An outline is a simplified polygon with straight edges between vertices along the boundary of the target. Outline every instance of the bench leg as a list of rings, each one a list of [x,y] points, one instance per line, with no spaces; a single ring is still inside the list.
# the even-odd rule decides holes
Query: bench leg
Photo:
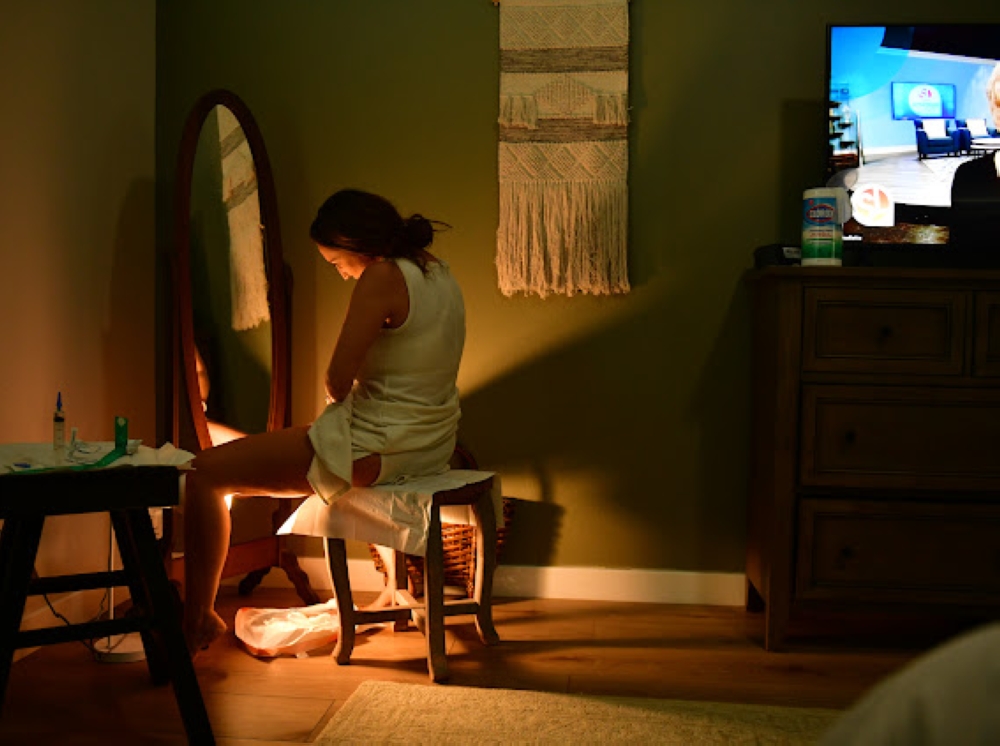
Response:
[[[492,497],[488,494],[481,497],[474,506],[477,528],[476,535],[476,565],[474,599],[477,603],[476,624],[482,642],[487,646],[499,643],[499,637],[495,629],[492,616],[492,597],[493,583],[496,566],[496,519]]]
[[[355,641],[355,632],[357,621],[355,617],[354,606],[349,576],[345,540],[336,538],[326,538],[324,544],[334,592],[337,604],[340,626],[337,642],[333,654],[337,663],[341,665],[349,664]]]
[[[386,585],[379,597],[366,607],[366,610],[382,609],[396,605],[400,599],[400,590],[404,590],[407,576],[405,557],[403,553],[389,547],[373,544],[386,570]],[[393,632],[405,631],[408,627],[408,618],[403,617],[393,621]]]
[[[10,517],[5,520],[0,537],[0,714],[2,709],[14,655],[31,577],[44,523],[44,517],[34,517],[26,518]]]
[[[427,644],[429,672],[431,679],[435,682],[443,682],[449,677],[445,651],[443,541],[439,506],[432,506],[428,534],[424,566],[425,585],[424,590],[425,614],[426,614],[425,633]]]
[[[399,603],[409,595],[408,584],[408,572],[406,556],[402,551],[390,550],[392,554],[390,568],[393,579],[389,586],[393,588],[393,604]],[[393,625],[393,632],[407,631],[412,615],[396,619]]]

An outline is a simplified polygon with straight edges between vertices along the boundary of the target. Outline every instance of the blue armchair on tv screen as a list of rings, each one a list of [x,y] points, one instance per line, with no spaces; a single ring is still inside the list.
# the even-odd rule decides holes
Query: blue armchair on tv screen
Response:
[[[934,119],[932,120],[914,120],[918,155],[920,159],[933,155],[958,155],[962,149],[962,136],[958,130],[953,128],[947,120]]]
[[[998,138],[998,133],[997,129],[989,126],[984,118],[970,118],[968,119],[956,119],[955,123],[960,136],[960,151],[968,153],[972,151],[972,144],[975,140],[985,138]]]

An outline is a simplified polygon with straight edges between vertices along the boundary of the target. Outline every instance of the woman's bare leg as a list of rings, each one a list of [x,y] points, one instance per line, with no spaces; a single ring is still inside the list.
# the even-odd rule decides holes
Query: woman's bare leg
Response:
[[[194,461],[194,470],[187,474],[184,513],[185,567],[185,596],[184,627],[189,649],[193,652],[204,648],[225,631],[226,625],[213,609],[230,540],[230,515],[224,500],[225,495],[252,496],[298,497],[311,494],[312,490],[306,477],[314,452],[305,426],[252,435],[203,451]]]

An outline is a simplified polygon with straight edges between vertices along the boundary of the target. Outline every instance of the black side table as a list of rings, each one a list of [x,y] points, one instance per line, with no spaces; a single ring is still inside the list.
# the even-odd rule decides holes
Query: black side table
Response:
[[[106,469],[0,475],[0,517],[4,520],[0,545],[0,718],[15,649],[140,632],[153,684],[160,685],[171,682],[190,744],[215,744],[214,737],[182,630],[180,616],[155,537],[148,509],[179,505],[179,472],[175,466],[124,466]],[[49,516],[109,511],[124,569],[31,579],[45,519]],[[135,613],[123,618],[23,631],[19,630],[27,597],[33,595],[110,587],[129,586]]]

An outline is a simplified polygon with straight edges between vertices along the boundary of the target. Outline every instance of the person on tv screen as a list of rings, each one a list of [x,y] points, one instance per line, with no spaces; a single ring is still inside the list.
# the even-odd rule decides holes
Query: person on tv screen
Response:
[[[956,169],[951,189],[952,213],[952,223],[950,231],[950,243],[967,255],[975,255],[981,259],[993,257],[993,262],[1000,264],[1000,150],[984,149],[982,156],[968,161]],[[1000,63],[994,69],[987,83],[985,92],[994,127],[1000,127]]]
[[[1000,62],[994,69],[987,83],[986,94],[988,105],[995,125],[1000,124]]]

